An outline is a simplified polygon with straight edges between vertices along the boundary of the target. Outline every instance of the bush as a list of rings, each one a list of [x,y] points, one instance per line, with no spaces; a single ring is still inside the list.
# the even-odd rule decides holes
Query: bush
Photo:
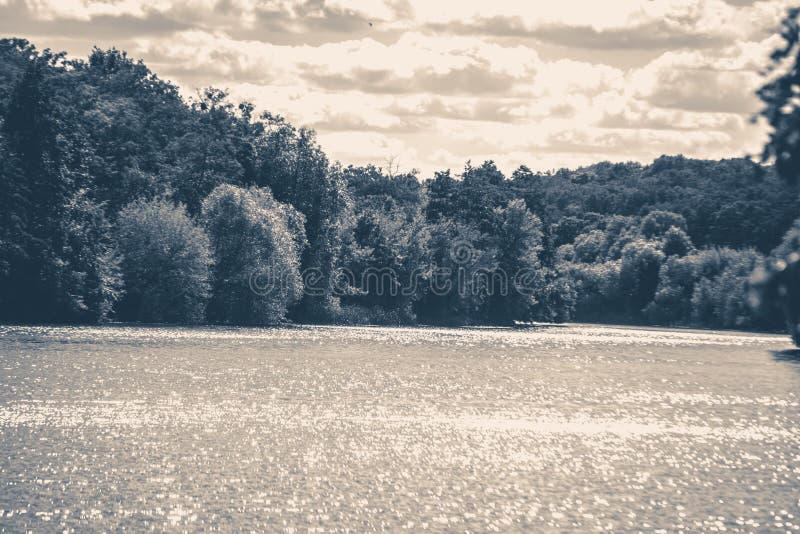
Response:
[[[181,204],[177,206],[164,199],[138,200],[121,209],[117,223],[117,231],[120,248],[123,256],[122,267],[127,294],[120,304],[119,313],[121,319],[148,322],[183,323],[197,323],[203,320],[209,289],[211,258],[209,240],[203,229],[194,224]]]

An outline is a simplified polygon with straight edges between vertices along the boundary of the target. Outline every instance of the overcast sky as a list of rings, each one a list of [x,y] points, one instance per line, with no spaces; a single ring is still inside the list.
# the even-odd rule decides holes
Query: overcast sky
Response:
[[[74,56],[86,56],[93,45],[122,48],[145,63],[162,78],[178,84],[186,96],[207,85],[228,89],[238,99],[250,99],[258,109],[280,113],[298,125],[313,126],[331,159],[349,163],[383,162],[394,155],[402,170],[418,167],[426,178],[435,169],[461,170],[466,160],[494,159],[508,173],[522,163],[537,170],[577,166],[602,160],[647,162],[664,153],[716,158],[756,153],[766,130],[748,121],[759,105],[752,92],[761,82],[758,72],[778,41],[774,32],[789,1],[705,0],[542,0],[309,0],[304,2],[229,0],[0,0],[0,35],[27,37],[39,47],[65,50]]]

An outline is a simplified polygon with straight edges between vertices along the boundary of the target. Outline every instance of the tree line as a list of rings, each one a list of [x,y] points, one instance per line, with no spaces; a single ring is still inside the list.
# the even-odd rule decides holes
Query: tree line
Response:
[[[86,60],[74,60],[19,39],[0,39],[0,320],[8,322],[80,322],[121,321],[269,325],[283,322],[469,325],[568,320],[742,328],[780,328],[787,308],[769,294],[766,274],[755,285],[749,277],[754,270],[771,270],[777,259],[798,250],[800,196],[788,193],[783,168],[740,159],[711,161],[664,155],[649,165],[606,162],[574,170],[536,173],[523,166],[506,177],[491,160],[426,176],[373,165],[355,167],[329,161],[312,132],[267,112],[257,115],[251,103],[233,103],[225,92],[210,88],[189,99],[122,51],[94,49]],[[262,292],[257,281],[266,273],[281,279]]]

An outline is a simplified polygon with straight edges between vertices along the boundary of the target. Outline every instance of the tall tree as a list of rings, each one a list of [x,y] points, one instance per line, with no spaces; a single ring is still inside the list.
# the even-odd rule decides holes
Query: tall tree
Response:
[[[267,188],[252,188],[245,189],[230,185],[219,185],[203,202],[202,216],[210,237],[215,260],[212,298],[209,308],[209,319],[220,323],[266,325],[279,323],[285,320],[288,309],[301,299],[303,287],[300,272],[300,256],[305,245],[304,217],[290,205],[277,202]]]
[[[58,315],[59,319],[71,322],[100,322],[110,318],[114,304],[124,295],[120,258],[110,223],[106,218],[103,207],[89,198],[87,190],[79,190],[67,203],[61,227],[62,236],[62,249],[59,253],[62,285],[58,300],[59,308]]]
[[[762,156],[764,160],[774,159],[778,174],[792,187],[795,195],[800,177],[800,103],[797,98],[800,80],[800,8],[791,8],[783,21],[781,32],[782,44],[771,53],[771,64],[767,68],[766,74],[774,77],[756,92],[765,105],[761,112],[772,128]],[[778,286],[777,298],[785,313],[789,331],[796,344],[800,347],[800,310],[797,304],[800,300],[800,244],[797,239],[797,222],[773,253],[774,259],[764,277],[772,281],[761,286]],[[767,292],[761,296],[775,298],[776,294]]]
[[[538,254],[541,249],[543,236],[541,221],[526,208],[524,201],[518,199],[510,202],[506,207],[495,209],[493,214],[494,224],[492,229],[496,266],[490,273],[488,288],[489,292],[483,311],[485,320],[491,323],[502,324],[511,324],[515,321],[528,321],[532,319],[534,307],[537,303],[536,292],[542,288],[542,266],[539,261]]]
[[[800,104],[797,99],[797,88],[800,84],[800,8],[791,8],[782,23],[780,35],[783,41],[772,53],[765,74],[773,78],[766,83],[756,93],[765,105],[760,113],[767,121],[772,128],[763,153],[764,161],[774,159],[776,170],[790,184],[796,184],[800,174]]]
[[[295,319],[311,322],[329,320],[335,316],[339,301],[334,294],[331,276],[335,268],[341,244],[339,229],[348,207],[349,197],[341,168],[329,168],[328,159],[318,144],[314,131],[304,128],[296,128],[279,116],[266,113],[261,116],[266,128],[265,135],[258,147],[258,162],[254,185],[270,188],[276,200],[293,205],[305,218],[305,233],[309,244],[302,253],[301,266],[308,289],[292,314]]]
[[[63,247],[61,225],[67,203],[74,189],[74,177],[69,167],[69,147],[62,133],[62,124],[53,103],[56,72],[62,68],[63,55],[56,55],[46,52],[39,54],[34,53],[11,92],[2,117],[2,133],[5,156],[2,166],[1,188],[7,193],[0,201],[3,227],[0,231],[1,249],[6,256],[0,261],[4,275],[0,281],[0,298],[5,304],[6,319],[42,321],[58,320],[53,302],[61,293],[63,286],[60,251]]]

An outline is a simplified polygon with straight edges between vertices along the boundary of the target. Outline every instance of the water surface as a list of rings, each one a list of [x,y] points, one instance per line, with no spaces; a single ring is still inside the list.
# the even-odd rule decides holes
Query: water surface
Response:
[[[575,325],[532,330],[375,328],[315,328],[263,329],[111,327],[0,327],[0,530],[232,529],[304,531],[418,529],[472,531],[655,530],[800,531],[800,359],[782,336]]]

